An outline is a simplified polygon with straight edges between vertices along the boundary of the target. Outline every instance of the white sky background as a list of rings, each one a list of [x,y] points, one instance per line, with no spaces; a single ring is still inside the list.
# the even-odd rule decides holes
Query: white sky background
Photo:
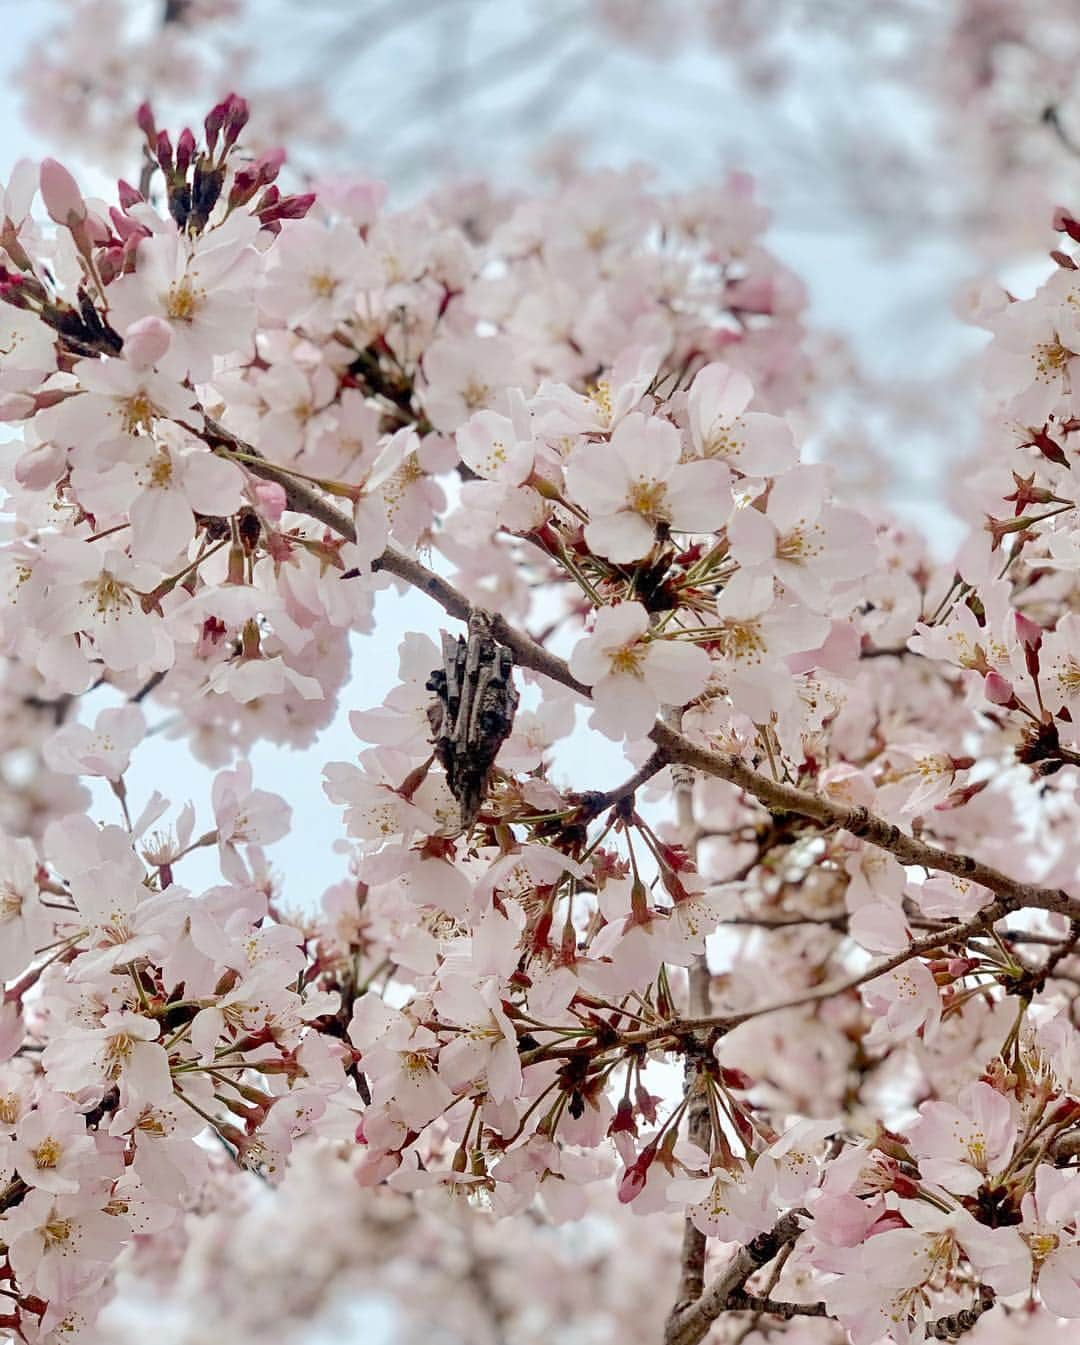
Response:
[[[721,179],[732,166],[761,177],[760,198],[775,210],[770,244],[809,284],[811,323],[843,333],[876,376],[920,378],[952,365],[979,342],[951,313],[951,293],[972,271],[955,235],[914,210],[914,224],[896,214],[904,246],[847,209],[849,194],[873,195],[844,141],[854,101],[864,130],[877,118],[906,119],[915,141],[930,134],[913,105],[889,87],[865,89],[847,46],[822,35],[792,47],[796,76],[785,96],[749,96],[712,50],[683,47],[664,62],[625,49],[587,21],[584,0],[418,0],[343,4],[336,0],[255,0],[252,54],[260,83],[313,77],[348,127],[345,143],[325,160],[387,179],[393,199],[407,199],[454,171],[486,173],[497,186],[527,185],[538,153],[553,136],[587,139],[585,162],[599,164],[654,163],[663,186],[689,187]],[[283,792],[294,808],[294,833],[271,849],[273,866],[285,876],[285,905],[313,906],[324,887],[345,874],[331,847],[341,837],[340,814],[321,794],[322,763],[354,756],[357,745],[347,723],[347,710],[377,705],[395,681],[397,642],[408,629],[439,630],[441,612],[411,592],[380,599],[376,636],[356,641],[355,678],[334,724],[307,753],[257,747],[252,757],[258,785]],[[208,773],[188,759],[183,744],[160,739],[138,751],[127,779],[133,813],[157,787],[178,807],[191,796],[200,810],[196,835],[208,825]],[[68,8],[57,0],[0,0],[5,29],[5,74],[17,67],[29,44]],[[17,89],[0,78],[0,171],[5,177],[16,158],[52,152],[78,168],[71,156],[31,133],[20,118]],[[938,446],[923,435],[897,447],[906,465],[893,503],[915,515],[942,471]],[[604,788],[624,775],[621,754],[589,737],[566,761],[588,767],[575,785]],[[178,875],[188,886],[216,880],[213,858],[205,852],[186,861]],[[103,792],[99,813],[118,821],[116,801]]]

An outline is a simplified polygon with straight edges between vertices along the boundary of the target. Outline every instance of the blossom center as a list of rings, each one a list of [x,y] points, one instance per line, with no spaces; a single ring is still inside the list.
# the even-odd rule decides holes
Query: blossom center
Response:
[[[1070,656],[1063,664],[1057,672],[1056,677],[1063,694],[1070,696],[1080,693],[1080,662]]]
[[[778,539],[776,546],[776,559],[796,564],[804,563],[820,552],[822,547],[812,545],[803,526],[797,526]]]
[[[43,1226],[41,1232],[46,1249],[60,1245],[70,1240],[73,1230],[74,1224],[72,1219],[63,1217],[53,1213]]]
[[[313,274],[309,278],[309,286],[315,296],[321,298],[331,298],[337,290],[338,282],[336,278],[324,271]]]
[[[173,465],[170,457],[166,452],[162,452],[157,455],[152,466],[150,476],[150,488],[168,488],[172,481],[173,473]]]
[[[652,522],[666,520],[671,516],[667,507],[667,490],[664,482],[640,478],[630,486],[628,496],[631,507],[634,511]]]
[[[1056,1233],[1043,1233],[1021,1234],[1029,1247],[1034,1262],[1038,1267],[1060,1246],[1060,1238]]]
[[[21,914],[24,898],[10,884],[0,884],[0,922],[18,918]]]
[[[92,596],[95,609],[98,615],[116,614],[131,607],[132,601],[123,584],[107,571],[103,571],[92,587]]]
[[[62,1146],[53,1136],[47,1136],[38,1146],[31,1150],[35,1165],[38,1170],[56,1169],[62,1152]]]
[[[612,407],[611,386],[609,381],[605,379],[600,379],[589,390],[589,396],[599,410],[604,423],[610,423],[612,415]]]
[[[205,301],[205,291],[197,289],[186,275],[182,280],[175,282],[170,286],[165,304],[165,310],[168,317],[176,321],[191,323]]]
[[[491,392],[490,387],[475,380],[470,379],[461,391],[462,400],[467,409],[473,411],[483,408],[487,405]]]
[[[766,651],[766,644],[757,622],[728,618],[721,622],[715,638],[725,657],[737,662],[761,662],[761,655]]]
[[[111,1079],[117,1079],[131,1055],[134,1047],[134,1040],[127,1032],[119,1032],[107,1039],[105,1051],[105,1064],[107,1076]]]
[[[126,433],[132,434],[139,430],[148,430],[156,412],[154,405],[145,392],[140,391],[124,401],[121,407],[121,419],[123,427]]]
[[[744,443],[732,433],[734,426],[717,428],[709,435],[703,444],[702,449],[703,456],[707,458],[734,458],[740,456]]]
[[[1059,339],[1036,346],[1033,354],[1037,376],[1041,381],[1048,382],[1066,369],[1074,354],[1060,343]]]
[[[642,676],[641,669],[644,658],[644,648],[638,643],[633,643],[612,651],[610,655],[610,664],[613,673],[638,677]]]

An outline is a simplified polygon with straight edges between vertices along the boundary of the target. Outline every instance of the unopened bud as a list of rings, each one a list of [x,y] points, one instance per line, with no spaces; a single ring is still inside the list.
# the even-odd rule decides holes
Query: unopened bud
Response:
[[[136,123],[152,146],[156,140],[157,136],[156,128],[151,106],[148,101],[144,101],[139,107],[136,114]]]
[[[1017,634],[1022,643],[1028,648],[1036,650],[1040,647],[1044,629],[1021,612],[1015,611],[1014,616]]]
[[[158,363],[168,350],[172,339],[172,329],[165,320],[155,315],[147,315],[128,326],[124,333],[123,355],[135,369],[144,370]]]
[[[1013,709],[1017,703],[1013,686],[1007,679],[995,670],[990,670],[984,680],[984,693],[987,699],[993,704]]]
[[[185,174],[190,166],[195,154],[196,146],[195,138],[190,128],[184,128],[178,139],[176,149],[176,168],[178,172]]]
[[[54,222],[67,228],[86,220],[88,211],[81,192],[71,173],[54,159],[46,158],[42,163],[40,173],[40,190],[47,211]]]

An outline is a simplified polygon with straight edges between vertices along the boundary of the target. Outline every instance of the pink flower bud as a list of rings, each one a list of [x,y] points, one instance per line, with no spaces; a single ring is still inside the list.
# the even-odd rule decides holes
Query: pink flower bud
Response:
[[[1018,611],[1014,615],[1017,634],[1023,644],[1028,648],[1039,649],[1044,629]]]
[[[260,206],[257,212],[263,225],[280,220],[304,218],[316,200],[315,193],[304,193],[282,197],[280,201],[267,207]]]
[[[118,197],[122,208],[126,211],[134,205],[143,203],[145,198],[137,189],[121,178],[118,182]]]
[[[639,1195],[646,1185],[646,1173],[636,1164],[628,1168],[620,1182],[617,1197],[619,1202],[623,1204],[629,1204]]]
[[[41,194],[49,216],[56,223],[65,226],[80,223],[87,218],[87,208],[79,187],[69,171],[54,159],[47,158],[41,163],[40,184]]]
[[[1016,699],[1012,684],[997,671],[991,670],[986,675],[984,682],[984,694],[991,703],[1002,706],[1007,706]]]
[[[252,166],[259,185],[266,185],[272,182],[277,176],[286,159],[286,153],[284,149],[279,147],[267,151],[258,158]]]
[[[270,522],[275,523],[279,521],[287,503],[285,489],[277,482],[260,482],[254,486],[254,493],[260,510]]]
[[[226,112],[226,103],[222,102],[215,105],[207,115],[204,121],[204,128],[208,150],[213,153],[217,138],[224,123]]]
[[[155,141],[157,133],[152,109],[149,102],[145,101],[139,107],[136,114],[136,122],[139,128],[149,140]]]
[[[142,370],[157,364],[169,348],[172,338],[172,332],[168,323],[155,315],[148,315],[129,325],[124,334],[124,356],[133,367]]]

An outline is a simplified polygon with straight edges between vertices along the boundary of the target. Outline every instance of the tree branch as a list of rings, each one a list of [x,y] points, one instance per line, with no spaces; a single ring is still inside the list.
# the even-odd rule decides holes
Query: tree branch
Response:
[[[790,812],[818,821],[823,827],[839,829],[893,854],[901,863],[961,877],[991,890],[1004,904],[1004,910],[1041,909],[1080,919],[1080,902],[1059,888],[1049,888],[1017,880],[972,857],[920,841],[862,807],[844,805],[817,793],[775,781],[757,772],[737,756],[702,748],[659,720],[649,734],[668,764],[680,763],[735,785],[774,813]],[[268,462],[247,460],[262,456],[207,417],[204,439],[223,456],[240,455],[247,470],[283,486],[289,508],[313,517],[348,540],[356,541],[354,522],[326,500],[318,490]],[[372,563],[372,569],[395,575],[435,600],[450,615],[466,622],[474,608],[470,600],[443,577],[391,546]],[[549,677],[588,698],[591,689],[573,677],[566,662],[495,613],[492,624],[494,637],[513,650],[517,663]]]
[[[739,1250],[699,1298],[688,1306],[676,1308],[669,1317],[665,1329],[665,1345],[696,1345],[703,1339],[712,1323],[726,1310],[732,1306],[732,1297],[738,1294],[752,1274],[775,1257],[786,1245],[795,1241],[802,1230],[796,1213],[788,1213],[781,1218],[771,1230],[758,1236]]]
[[[926,1324],[925,1333],[926,1339],[943,1340],[954,1339],[972,1329],[983,1315],[992,1308],[995,1302],[995,1293],[989,1286],[981,1285],[979,1289],[979,1298],[972,1307],[942,1317]]]
[[[758,1314],[767,1313],[787,1319],[798,1316],[830,1317],[826,1303],[819,1301],[801,1303],[775,1300],[770,1297],[747,1293],[741,1289],[732,1292],[729,1296],[726,1310],[751,1310]]]
[[[781,783],[757,772],[739,757],[702,748],[659,720],[649,734],[668,764],[679,763],[734,784],[775,813],[793,813],[815,820],[825,827],[841,829],[895,855],[901,863],[961,877],[987,888],[1004,901],[1004,910],[1043,909],[1080,919],[1080,902],[1059,888],[1049,888],[1016,880],[973,857],[920,841],[864,808],[844,805],[817,793]],[[372,567],[392,573],[429,595],[451,615],[467,621],[473,604],[447,581],[415,560],[391,548]],[[496,615],[494,627],[497,638],[513,650],[518,664],[536,670],[588,698],[591,689],[572,676],[566,662]]]
[[[356,543],[357,537],[355,526],[350,517],[330,503],[318,489],[281,467],[265,459],[258,449],[240,440],[211,418],[205,417],[205,428],[199,435],[218,456],[234,462],[252,474],[281,486],[285,493],[287,507],[294,512],[305,514],[328,527],[348,541]]]

